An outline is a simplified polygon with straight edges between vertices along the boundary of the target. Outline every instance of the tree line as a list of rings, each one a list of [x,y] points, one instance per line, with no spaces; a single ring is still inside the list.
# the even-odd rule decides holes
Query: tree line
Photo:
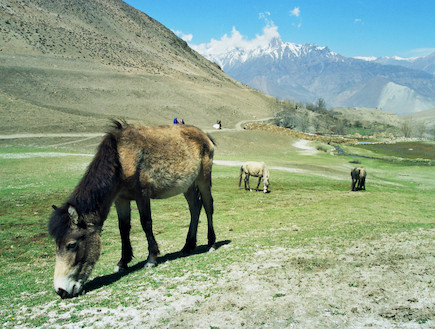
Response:
[[[429,136],[435,139],[435,127],[429,129],[422,123],[415,122],[411,119],[405,119],[400,126],[389,125],[384,123],[363,121],[359,118],[349,119],[341,117],[339,113],[335,113],[329,110],[325,101],[322,97],[313,103],[303,103],[288,101],[278,101],[277,108],[272,124],[278,126],[296,130],[307,133],[344,135],[359,133],[362,135],[373,135],[377,133],[387,133],[394,136],[415,137],[422,137]]]

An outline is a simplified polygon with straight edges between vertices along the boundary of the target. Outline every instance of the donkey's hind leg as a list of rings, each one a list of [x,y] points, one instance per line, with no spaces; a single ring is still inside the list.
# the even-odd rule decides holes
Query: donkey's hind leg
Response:
[[[216,237],[213,225],[213,215],[214,211],[213,198],[211,192],[211,177],[203,181],[198,181],[198,185],[201,196],[201,201],[204,208],[207,216],[208,228],[208,246],[213,249],[216,241]]]
[[[358,188],[356,189],[361,190],[365,190],[365,178],[363,177],[362,176],[359,180],[358,184]]]
[[[200,214],[202,206],[201,202],[199,198],[199,192],[197,187],[195,183],[184,193],[184,195],[188,203],[191,216],[191,222],[190,220],[189,230],[186,238],[186,242],[181,252],[188,254],[195,249],[196,245],[197,237],[197,230],[199,219]]]
[[[145,232],[147,238],[149,254],[145,267],[152,267],[157,266],[157,256],[159,253],[159,249],[157,243],[153,234],[151,213],[150,204],[150,198],[144,194],[140,199],[137,200],[137,204],[140,216],[140,219],[142,227]]]
[[[133,254],[131,245],[130,240],[131,218],[131,214],[130,201],[123,199],[119,199],[115,201],[116,208],[118,215],[118,221],[119,229],[121,237],[122,245],[122,253],[121,258],[117,265],[117,270],[123,270],[128,268],[128,263],[132,260]]]
[[[362,178],[361,179],[361,183],[360,188],[361,190],[365,190],[365,177],[364,177]]]

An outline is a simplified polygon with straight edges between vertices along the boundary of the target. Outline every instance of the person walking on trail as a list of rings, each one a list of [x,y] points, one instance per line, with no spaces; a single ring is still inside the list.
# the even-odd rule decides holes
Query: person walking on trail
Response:
[[[217,123],[213,125],[213,128],[218,129],[222,129],[221,124],[221,120],[217,120],[216,122]]]

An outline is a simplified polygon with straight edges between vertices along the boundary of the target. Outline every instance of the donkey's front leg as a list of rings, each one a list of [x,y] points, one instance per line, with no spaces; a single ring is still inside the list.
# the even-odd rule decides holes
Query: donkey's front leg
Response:
[[[355,186],[357,182],[357,180],[352,177],[352,180],[351,191],[355,191],[355,189],[356,191]]]
[[[119,199],[115,201],[116,208],[118,215],[118,221],[122,244],[122,253],[121,258],[117,265],[117,270],[124,270],[128,268],[128,263],[132,260],[133,254],[129,236],[131,227],[131,214],[130,201],[125,199]]]
[[[141,224],[144,231],[146,235],[148,243],[148,247],[149,253],[145,267],[153,267],[157,266],[157,256],[159,253],[158,245],[153,234],[152,225],[151,211],[150,206],[150,198],[147,196],[143,196],[137,200],[137,204],[140,216]]]
[[[256,189],[257,192],[260,185],[262,177],[263,176],[259,176],[258,183]]]

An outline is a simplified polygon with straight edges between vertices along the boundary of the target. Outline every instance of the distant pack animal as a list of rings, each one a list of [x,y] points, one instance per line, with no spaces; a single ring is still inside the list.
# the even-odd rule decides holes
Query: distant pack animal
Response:
[[[130,125],[124,122],[115,121],[113,129],[104,137],[95,156],[83,177],[67,201],[60,208],[53,206],[55,210],[49,221],[49,233],[55,238],[57,246],[54,280],[55,291],[63,298],[75,297],[81,293],[84,285],[100,255],[101,247],[100,237],[103,225],[113,201],[116,207],[122,244],[121,258],[117,265],[119,269],[126,269],[133,256],[130,238],[131,200],[135,200],[139,211],[142,226],[147,238],[149,255],[145,266],[157,266],[158,246],[153,234],[150,204],[150,199],[168,198],[183,192],[190,209],[191,219],[186,241],[182,251],[189,254],[196,246],[196,238],[199,217],[202,205],[205,209],[208,223],[208,246],[213,248],[216,240],[213,224],[213,199],[211,193],[211,178],[214,148],[214,144],[209,136],[194,126],[182,125],[173,125],[154,127],[145,127]]]
[[[351,189],[352,191],[365,190],[365,182],[367,174],[366,170],[363,168],[355,168],[351,170],[351,174],[352,182]]]
[[[270,173],[264,162],[254,162],[250,161],[245,163],[240,167],[239,183],[239,187],[241,187],[241,183],[243,174],[245,174],[244,182],[245,184],[245,190],[251,190],[249,180],[250,176],[258,177],[258,183],[256,189],[257,192],[262,179],[263,177],[263,192],[266,193],[268,192],[269,182],[269,177]]]

